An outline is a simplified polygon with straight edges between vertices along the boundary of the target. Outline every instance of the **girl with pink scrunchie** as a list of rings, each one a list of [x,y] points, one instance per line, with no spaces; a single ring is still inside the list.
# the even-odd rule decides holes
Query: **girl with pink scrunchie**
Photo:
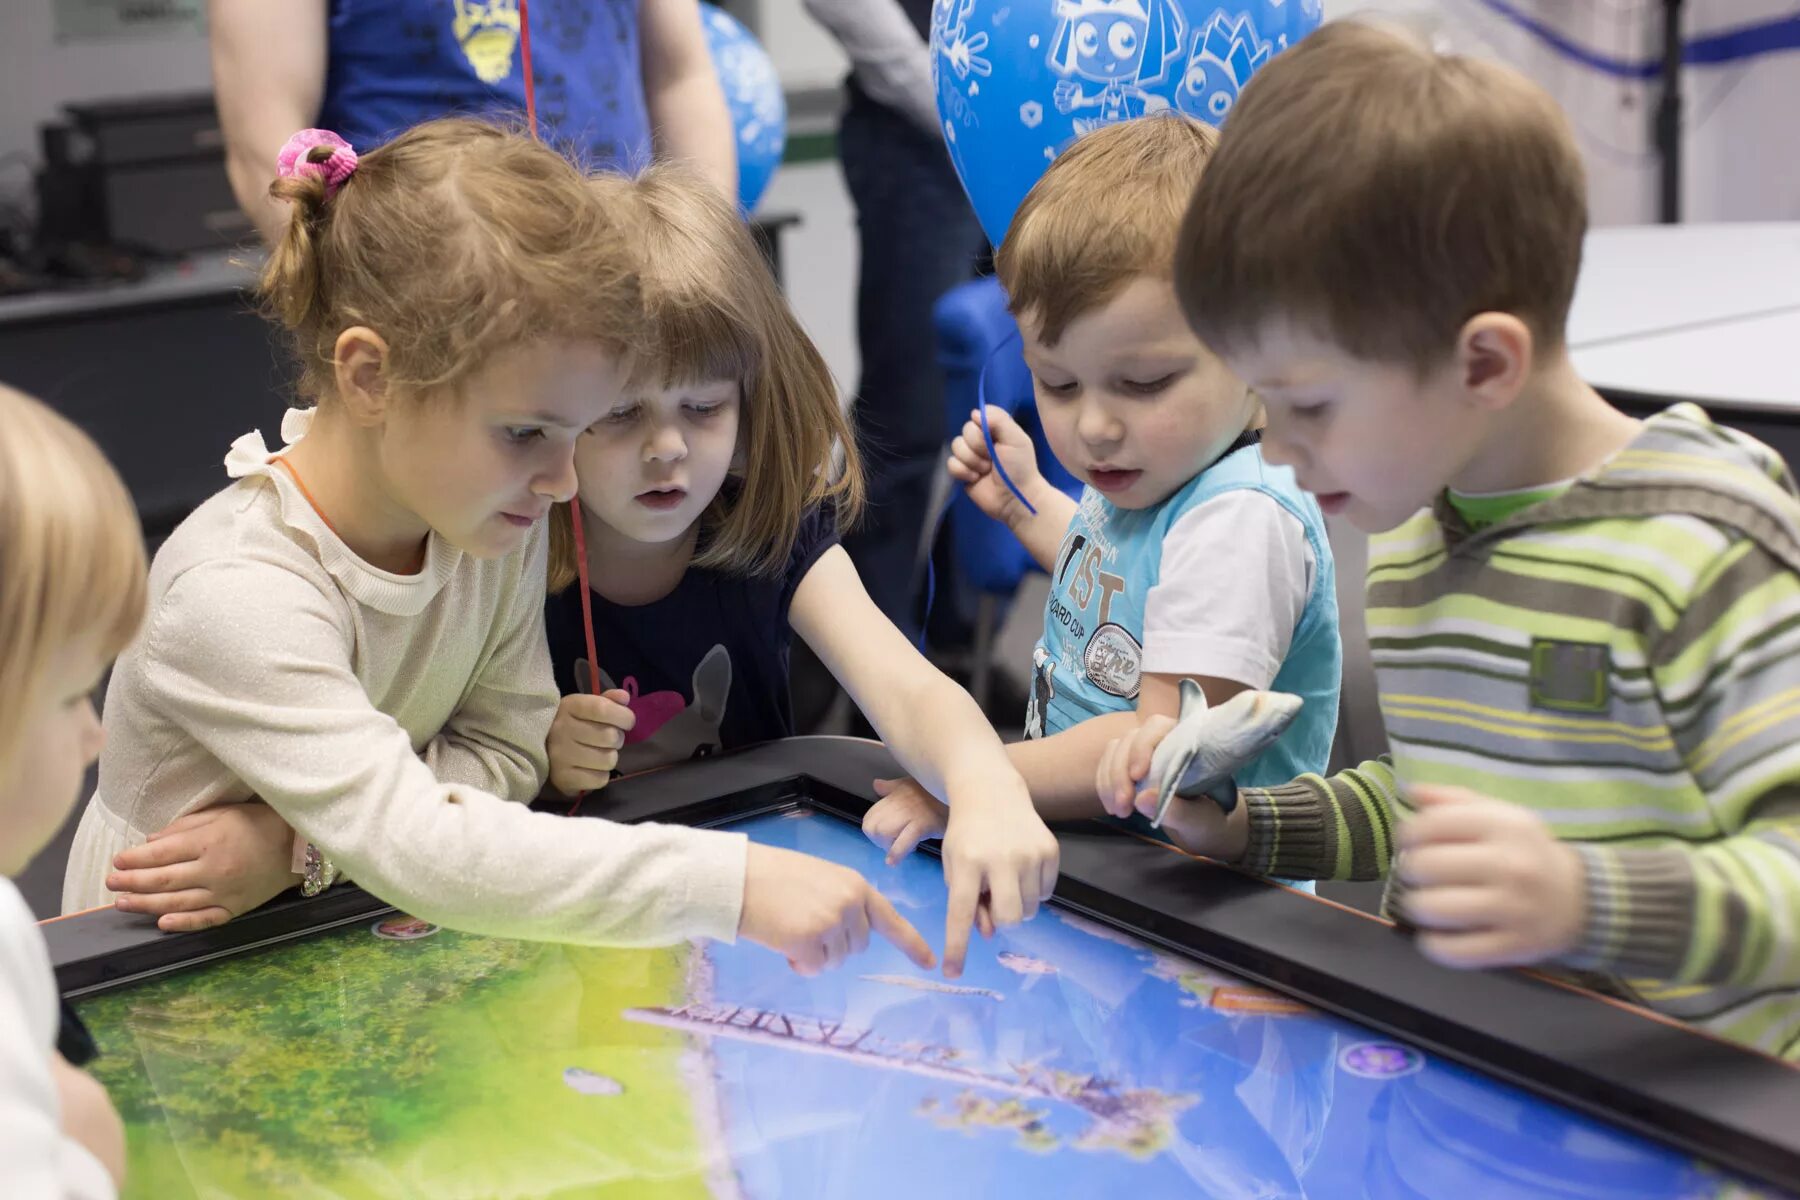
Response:
[[[231,482],[180,526],[155,557],[144,631],[119,660],[108,689],[98,787],[81,820],[65,881],[64,911],[109,904],[181,931],[215,926],[294,886],[313,894],[341,876],[421,919],[474,933],[629,946],[745,935],[804,965],[817,946],[877,929],[929,966],[925,943],[855,872],[715,831],[568,819],[527,809],[547,779],[546,739],[558,702],[543,626],[549,509],[575,495],[575,440],[615,405],[627,380],[621,360],[642,324],[632,246],[580,170],[537,142],[472,120],[428,122],[361,156],[333,133],[304,130],[283,148],[271,194],[293,210],[260,280],[262,304],[293,340],[304,407],[289,411],[275,449],[252,430],[224,458]]]

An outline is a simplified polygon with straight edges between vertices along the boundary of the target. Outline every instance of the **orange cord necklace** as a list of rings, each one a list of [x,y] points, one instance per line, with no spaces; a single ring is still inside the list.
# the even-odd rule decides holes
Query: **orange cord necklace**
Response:
[[[292,480],[308,504],[328,530],[342,542],[343,537],[323,511],[297,470],[284,456],[278,456],[271,459],[271,463],[283,469]],[[427,552],[426,548],[422,545],[416,563],[407,574],[416,574],[423,569]]]
[[[277,456],[270,460],[272,464],[280,467],[288,474],[304,498],[327,529],[342,541],[342,536],[324,513],[320,506],[297,471],[285,457]]]

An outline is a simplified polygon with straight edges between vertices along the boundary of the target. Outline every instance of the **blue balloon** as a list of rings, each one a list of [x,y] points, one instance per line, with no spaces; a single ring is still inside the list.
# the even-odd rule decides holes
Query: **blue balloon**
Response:
[[[1322,0],[1219,0],[934,0],[930,42],[938,108],[950,156],[990,240],[998,246],[1019,203],[1055,155],[1081,134],[1100,126],[1156,112],[1177,110],[1216,126],[1226,117],[1246,81],[1268,60],[1320,24]]]
[[[783,158],[786,133],[786,109],[782,88],[772,61],[755,37],[736,19],[716,7],[704,3],[700,5],[708,47],[730,111],[735,132],[738,163],[740,208],[747,214],[753,211]]]

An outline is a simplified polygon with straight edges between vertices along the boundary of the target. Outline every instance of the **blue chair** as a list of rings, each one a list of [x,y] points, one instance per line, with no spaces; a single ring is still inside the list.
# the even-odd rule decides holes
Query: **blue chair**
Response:
[[[938,365],[943,373],[949,435],[955,437],[978,404],[982,375],[986,370],[985,398],[990,408],[1008,412],[1035,441],[1039,469],[1052,484],[1071,496],[1079,496],[1082,485],[1058,462],[1048,448],[1038,419],[1031,377],[1016,338],[1017,329],[998,279],[983,278],[956,286],[939,299],[934,310]],[[976,595],[976,610],[969,692],[985,710],[988,702],[993,641],[1008,602],[1027,573],[1041,569],[1006,526],[985,515],[954,485],[944,518],[949,522],[950,546],[960,585]]]

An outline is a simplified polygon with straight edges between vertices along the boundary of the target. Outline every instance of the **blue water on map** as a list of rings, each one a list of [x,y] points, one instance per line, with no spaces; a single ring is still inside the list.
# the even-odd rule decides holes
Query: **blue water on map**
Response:
[[[754,945],[711,946],[712,990],[690,1009],[719,1032],[709,1038],[719,1122],[744,1196],[765,1200],[806,1195],[904,1200],[936,1196],[1318,1198],[1497,1200],[1558,1198],[1654,1200],[1722,1195],[1729,1181],[1685,1156],[1383,1037],[1071,914],[1047,908],[1033,921],[973,945],[957,992],[937,991],[942,974],[921,972],[882,940],[833,974],[806,980]],[[795,813],[734,823],[758,842],[811,853],[858,870],[877,885],[937,948],[943,944],[946,896],[938,861],[918,854],[893,869],[853,826],[825,816]]]

